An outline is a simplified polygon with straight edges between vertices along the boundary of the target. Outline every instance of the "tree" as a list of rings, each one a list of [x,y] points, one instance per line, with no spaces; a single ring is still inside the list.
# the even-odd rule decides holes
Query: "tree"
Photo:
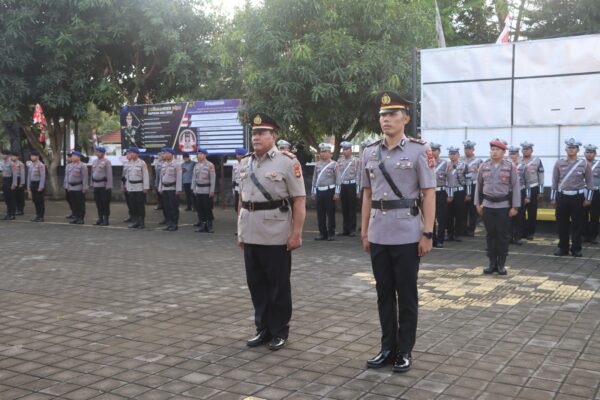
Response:
[[[455,46],[481,44],[494,43],[502,28],[499,26],[499,22],[504,21],[506,14],[504,17],[496,15],[496,8],[494,4],[486,0],[438,0],[441,15],[448,46]]]
[[[376,94],[381,90],[399,90],[409,98],[411,91],[410,68],[410,54],[413,47],[432,47],[435,43],[435,31],[433,15],[433,2],[386,0],[376,2],[357,0],[273,0],[256,7],[248,6],[234,18],[234,28],[240,32],[241,54],[233,59],[239,60],[243,74],[242,86],[249,103],[248,114],[260,110],[269,113],[281,123],[288,138],[315,147],[324,135],[333,135],[338,144],[343,140],[351,140],[360,130],[376,130]]]
[[[535,39],[598,33],[600,32],[600,7],[597,0],[531,0],[528,9],[525,14],[525,26],[524,34],[530,39]]]

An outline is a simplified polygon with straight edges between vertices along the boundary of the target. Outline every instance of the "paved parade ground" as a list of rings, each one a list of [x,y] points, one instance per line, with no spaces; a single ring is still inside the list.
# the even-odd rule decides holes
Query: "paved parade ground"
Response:
[[[308,212],[303,248],[293,253],[292,284],[294,307],[288,347],[273,353],[266,346],[250,349],[244,343],[254,332],[252,308],[246,282],[241,250],[236,245],[234,211],[216,209],[215,234],[193,233],[194,213],[184,211],[179,232],[162,232],[157,225],[161,214],[148,207],[147,229],[131,231],[119,222],[126,213],[123,204],[114,204],[110,227],[94,227],[95,209],[90,202],[85,226],[67,225],[65,204],[48,202],[46,224],[30,223],[31,204],[27,204],[29,214],[10,222],[0,221],[0,399],[220,399],[514,399],[600,399],[600,245],[583,247],[584,258],[551,256],[557,239],[551,226],[532,243],[511,247],[507,277],[481,275],[485,261],[483,233],[459,243],[448,243],[422,260],[420,278],[420,320],[413,369],[405,374],[392,374],[390,366],[380,370],[365,370],[365,361],[379,351],[379,326],[374,285],[368,257],[362,250],[358,238],[339,238],[333,242],[316,242],[311,239],[317,234],[314,209]]]

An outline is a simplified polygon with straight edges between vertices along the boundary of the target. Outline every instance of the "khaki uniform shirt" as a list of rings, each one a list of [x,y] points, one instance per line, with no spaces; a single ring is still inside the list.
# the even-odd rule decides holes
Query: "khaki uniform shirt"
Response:
[[[544,168],[541,159],[534,157],[528,160],[523,159],[523,162],[527,165],[526,172],[526,179],[530,189],[536,186],[540,186],[540,192],[543,192],[544,180]]]
[[[591,166],[585,159],[568,160],[567,158],[556,161],[553,172],[552,185],[551,200],[555,200],[558,193],[570,192],[587,190],[586,198],[590,201],[593,194],[593,180]]]
[[[241,164],[240,162],[236,160],[236,162],[233,166],[232,173],[232,188],[234,192],[239,192],[239,185],[240,181],[239,172]]]
[[[318,161],[315,165],[312,181],[312,194],[316,194],[317,191],[326,190],[335,188],[335,193],[340,194],[340,176],[338,163],[332,159],[328,161]]]
[[[273,201],[306,196],[306,192],[300,163],[293,157],[277,150],[275,146],[260,158],[253,154],[242,159],[240,167],[240,197],[243,202],[264,202],[268,200],[261,192],[253,182],[250,176],[252,171],[265,190],[271,195]],[[251,211],[240,207],[238,222],[238,240],[244,243],[264,245],[285,245],[291,232],[293,218],[292,207],[290,204],[288,212],[279,209]]]
[[[337,161],[338,165],[338,169],[340,177],[340,184],[356,184],[358,194],[360,191],[360,182],[362,174],[361,167],[361,160],[357,157],[352,156],[347,159],[344,157],[342,157]]]
[[[44,164],[38,160],[37,162],[32,162],[28,170],[27,190],[31,190],[31,182],[39,182],[39,186],[38,189],[45,189],[46,169]]]
[[[88,181],[88,173],[86,164],[80,161],[76,162],[72,162],[68,164],[66,169],[65,176],[65,188],[70,191],[85,191],[89,188]]]
[[[127,192],[139,192],[145,190],[149,190],[150,185],[149,178],[149,173],[147,165],[143,160],[138,158],[137,160],[133,161],[134,160],[129,161],[125,164],[123,173],[125,178],[125,188]]]
[[[216,178],[215,167],[213,163],[207,160],[201,162],[197,162],[193,170],[192,185],[192,189],[195,194],[207,194],[215,192],[215,186]]]
[[[362,188],[371,188],[373,201],[399,199],[385,179],[379,167],[379,152],[389,175],[405,199],[416,199],[420,197],[422,189],[436,188],[436,179],[434,169],[435,161],[430,147],[423,142],[412,139],[404,139],[394,147],[388,148],[384,140],[379,140],[364,149],[362,161],[363,169]],[[368,231],[368,240],[372,243],[387,245],[397,245],[420,242],[423,228],[421,214],[411,215],[411,208],[395,209],[384,211],[372,208],[370,212],[370,219]]]
[[[180,165],[173,160],[164,162],[161,168],[160,179],[158,188],[159,192],[168,191],[172,191],[181,192],[182,188],[182,170]]]
[[[93,161],[92,166],[92,171],[91,175],[92,185],[94,188],[98,187],[102,188],[103,187],[111,191],[113,187],[113,177],[112,166],[111,161],[105,158],[101,159],[98,158]]]
[[[521,198],[519,186],[519,182],[516,168],[511,161],[503,160],[499,164],[494,163],[490,160],[481,163],[477,177],[474,205],[481,206],[489,208],[507,208],[511,207],[516,208],[520,207],[521,203]],[[485,199],[483,195],[498,198],[502,198],[511,195],[511,200],[505,200],[497,202],[493,202]]]

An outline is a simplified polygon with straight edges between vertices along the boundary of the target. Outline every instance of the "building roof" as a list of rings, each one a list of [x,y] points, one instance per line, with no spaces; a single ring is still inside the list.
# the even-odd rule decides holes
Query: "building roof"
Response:
[[[121,144],[121,131],[122,130],[118,129],[113,132],[109,134],[99,137],[99,141],[104,144]]]

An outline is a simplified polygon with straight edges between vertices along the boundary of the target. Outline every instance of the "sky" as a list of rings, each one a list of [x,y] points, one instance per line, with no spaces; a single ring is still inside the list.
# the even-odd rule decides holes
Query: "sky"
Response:
[[[245,4],[247,0],[209,0],[209,1],[215,9],[221,9],[225,15],[232,17],[236,8],[240,8]],[[258,4],[262,2],[262,0],[250,0],[250,4]]]

